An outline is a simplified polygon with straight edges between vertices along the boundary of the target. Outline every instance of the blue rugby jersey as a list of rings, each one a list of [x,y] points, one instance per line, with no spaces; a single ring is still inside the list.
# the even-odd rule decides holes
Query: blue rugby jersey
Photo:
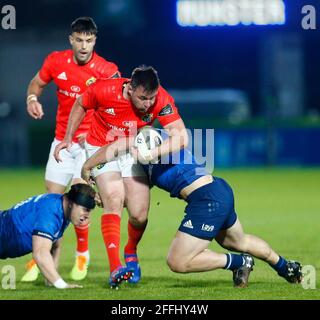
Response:
[[[176,153],[168,155],[165,159],[156,164],[143,165],[144,170],[148,174],[150,182],[160,188],[170,193],[170,197],[176,197],[180,198],[180,191],[187,186],[202,176],[209,174],[204,165],[197,164],[194,157],[189,150],[183,149]]]
[[[14,257],[18,257],[32,252],[32,236],[35,235],[47,238],[54,242],[62,236],[69,222],[64,216],[63,205],[63,195],[57,194],[44,194],[36,196],[30,198],[17,204],[11,208],[1,213],[0,214],[0,239],[1,243],[0,248],[0,258]]]

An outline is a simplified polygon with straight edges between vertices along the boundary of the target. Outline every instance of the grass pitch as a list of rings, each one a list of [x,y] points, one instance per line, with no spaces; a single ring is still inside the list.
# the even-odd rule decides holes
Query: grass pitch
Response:
[[[268,241],[277,252],[289,259],[296,259],[304,265],[313,265],[316,269],[316,289],[305,289],[300,285],[291,285],[281,278],[264,262],[257,260],[254,270],[251,274],[249,287],[244,289],[236,289],[232,287],[232,275],[230,271],[218,270],[210,272],[180,275],[171,272],[166,264],[167,251],[183,216],[184,201],[170,198],[168,194],[158,189],[153,189],[148,227],[139,246],[139,254],[142,270],[142,281],[137,285],[123,284],[118,291],[110,290],[107,283],[109,273],[106,253],[100,231],[100,219],[101,209],[96,209],[93,215],[90,232],[91,263],[87,279],[82,282],[84,288],[75,290],[59,290],[45,287],[42,276],[33,285],[18,282],[24,272],[24,265],[30,259],[31,255],[20,258],[0,261],[0,284],[5,275],[2,268],[9,264],[16,267],[17,282],[15,290],[5,290],[0,288],[0,299],[46,299],[50,300],[85,299],[108,299],[113,300],[152,299],[156,300],[169,299],[204,300],[263,299],[320,299],[320,275],[319,236],[320,214],[320,169],[254,169],[244,170],[217,171],[215,174],[226,179],[234,189],[236,204],[236,210],[246,232],[254,234]],[[0,208],[5,209],[29,196],[44,193],[43,170],[2,170],[0,172]],[[59,271],[64,279],[69,282],[69,273],[74,262],[75,234],[71,225],[65,234]],[[122,249],[127,237],[127,215],[124,211],[122,222]],[[220,252],[224,251],[214,242],[210,248]]]

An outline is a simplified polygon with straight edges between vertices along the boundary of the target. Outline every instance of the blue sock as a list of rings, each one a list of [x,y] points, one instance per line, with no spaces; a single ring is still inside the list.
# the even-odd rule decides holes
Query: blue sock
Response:
[[[271,267],[278,272],[279,275],[282,276],[286,274],[286,267],[287,263],[286,259],[282,258],[284,257],[279,256],[279,261],[274,265],[270,264]]]
[[[224,268],[224,269],[233,270],[237,269],[244,265],[245,261],[243,258],[243,256],[238,254],[233,254],[229,253],[225,255],[227,256],[227,262],[225,267]]]

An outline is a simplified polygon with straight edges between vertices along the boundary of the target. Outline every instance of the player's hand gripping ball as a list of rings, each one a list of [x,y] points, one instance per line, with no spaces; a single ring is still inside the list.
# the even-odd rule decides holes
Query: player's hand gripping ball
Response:
[[[159,159],[153,159],[151,151],[152,150],[157,147],[163,143],[163,139],[159,131],[151,127],[147,126],[141,129],[135,139],[135,143],[134,144],[135,146],[138,150],[138,159],[140,162],[147,163],[157,163]]]

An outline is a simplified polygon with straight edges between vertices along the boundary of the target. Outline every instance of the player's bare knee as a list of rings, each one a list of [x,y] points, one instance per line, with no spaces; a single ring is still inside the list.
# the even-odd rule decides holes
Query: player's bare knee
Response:
[[[187,272],[187,268],[186,264],[181,258],[176,256],[176,257],[169,253],[168,257],[167,258],[167,264],[169,267],[171,271],[178,273],[183,273]]]
[[[148,215],[148,206],[141,204],[143,205],[131,207],[129,208],[128,209],[130,220],[133,224],[140,225],[145,225],[147,221]]]
[[[145,226],[145,225],[147,221],[147,217],[144,215],[138,216],[140,215],[135,216],[131,216],[130,214],[130,222],[136,226],[138,227],[141,226]]]

